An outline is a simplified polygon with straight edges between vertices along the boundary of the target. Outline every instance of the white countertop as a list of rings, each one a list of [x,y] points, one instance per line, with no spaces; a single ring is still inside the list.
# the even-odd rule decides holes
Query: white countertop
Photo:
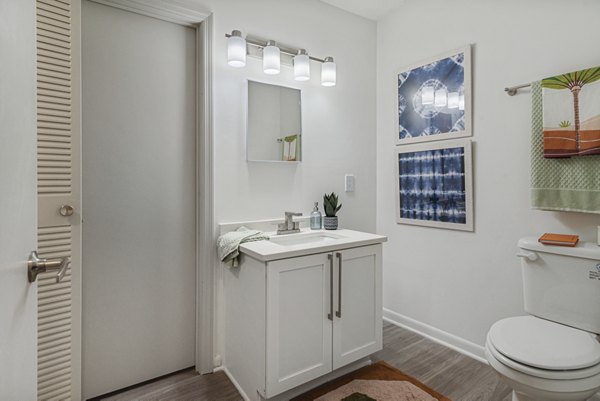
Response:
[[[332,230],[316,230],[304,229],[299,233],[282,235],[278,235],[274,232],[266,233],[275,240],[265,240],[240,244],[240,252],[260,261],[264,262],[281,259],[326,252],[375,244],[387,241],[387,237],[380,235],[344,229]],[[315,241],[303,243],[294,243],[302,238],[318,238]],[[327,237],[323,240],[318,240],[319,237]]]

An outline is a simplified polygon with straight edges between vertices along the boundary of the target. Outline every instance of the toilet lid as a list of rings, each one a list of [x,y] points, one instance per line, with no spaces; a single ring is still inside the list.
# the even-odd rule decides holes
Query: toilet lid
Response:
[[[594,334],[532,316],[523,316],[504,319],[495,323],[490,330],[488,339],[497,350],[508,358],[523,364],[538,368],[550,370],[570,370],[587,368],[600,363],[600,343]]]

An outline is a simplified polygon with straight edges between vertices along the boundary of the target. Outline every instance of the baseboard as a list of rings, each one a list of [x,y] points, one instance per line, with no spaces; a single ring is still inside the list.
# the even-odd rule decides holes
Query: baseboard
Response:
[[[484,351],[484,347],[434,327],[418,321],[385,308],[383,308],[383,319],[390,323],[414,332],[423,336],[435,342],[457,351],[476,360],[486,364],[488,363],[485,357]]]
[[[251,400],[244,391],[234,377],[225,366],[220,366],[216,368],[215,367],[214,372],[223,371],[235,387],[244,401],[251,401]]]

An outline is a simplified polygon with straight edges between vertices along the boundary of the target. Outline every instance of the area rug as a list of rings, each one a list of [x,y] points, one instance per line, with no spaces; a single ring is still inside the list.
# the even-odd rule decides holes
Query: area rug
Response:
[[[434,391],[416,379],[405,374],[385,362],[381,361],[350,373],[307,392],[291,400],[294,401],[452,401],[446,397]]]

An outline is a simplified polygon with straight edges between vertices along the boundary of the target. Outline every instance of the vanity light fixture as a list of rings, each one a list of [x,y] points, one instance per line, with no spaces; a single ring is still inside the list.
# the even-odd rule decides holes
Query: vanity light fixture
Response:
[[[294,73],[294,79],[298,81],[306,81],[310,79],[310,60],[308,55],[305,49],[300,49],[293,59]]]
[[[246,52],[247,54],[246,40],[242,36],[240,30],[234,30],[227,40],[227,46],[228,64],[233,67],[240,68],[244,67],[246,64]]]
[[[310,60],[322,63],[321,76],[321,86],[336,86],[337,77],[336,64],[331,56],[323,59],[309,55],[305,49],[300,49],[278,45],[275,41],[271,40],[267,41],[248,36],[244,38],[239,30],[235,30],[228,34],[224,34],[228,40],[228,46],[227,50],[228,58],[228,64],[233,67],[244,67],[246,64],[246,59],[247,55],[263,59],[263,70],[265,74],[272,75],[280,74],[281,68],[281,54],[287,55],[283,63],[288,66],[292,61],[294,69],[294,79],[298,81],[306,81],[310,80]],[[249,51],[251,46],[263,51]]]
[[[336,74],[337,76],[336,68],[336,64],[334,61],[333,57],[326,57],[322,65],[321,72],[321,85],[328,87],[336,85]]]
[[[263,50],[263,70],[265,74],[271,75],[275,75],[280,73],[280,49],[276,45],[275,41],[269,40]]]

